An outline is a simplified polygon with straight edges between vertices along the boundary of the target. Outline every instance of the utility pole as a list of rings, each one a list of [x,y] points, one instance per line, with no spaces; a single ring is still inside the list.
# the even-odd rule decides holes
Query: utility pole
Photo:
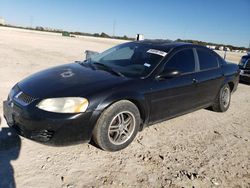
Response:
[[[32,29],[33,25],[33,16],[30,16],[30,26]]]
[[[115,33],[116,25],[116,20],[114,20],[113,23],[113,39],[115,37]]]

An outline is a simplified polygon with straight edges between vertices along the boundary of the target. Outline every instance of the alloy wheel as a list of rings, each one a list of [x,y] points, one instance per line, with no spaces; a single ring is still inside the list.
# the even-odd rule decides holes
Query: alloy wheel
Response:
[[[127,111],[123,111],[116,115],[112,120],[109,126],[108,135],[110,142],[116,145],[120,145],[124,143],[128,140],[129,140],[133,133],[135,128],[135,118],[133,114],[131,112]]]

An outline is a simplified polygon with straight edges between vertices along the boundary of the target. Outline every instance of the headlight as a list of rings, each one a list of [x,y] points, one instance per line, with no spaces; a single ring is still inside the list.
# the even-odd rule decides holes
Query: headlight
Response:
[[[85,112],[89,104],[87,99],[78,97],[67,97],[63,98],[51,98],[42,100],[37,106],[40,109],[51,112],[62,113],[76,113]]]
[[[9,93],[8,97],[10,98],[8,99],[13,99],[15,94],[15,89],[14,91],[13,87]]]

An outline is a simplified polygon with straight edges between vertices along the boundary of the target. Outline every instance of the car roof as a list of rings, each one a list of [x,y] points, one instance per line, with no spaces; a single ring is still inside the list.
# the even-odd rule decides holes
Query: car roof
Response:
[[[170,49],[182,46],[191,46],[196,47],[198,46],[190,43],[180,42],[179,42],[168,40],[163,40],[157,39],[155,40],[149,40],[135,41],[134,43],[144,44],[147,45],[151,45],[153,47],[159,48],[163,50],[169,51]]]

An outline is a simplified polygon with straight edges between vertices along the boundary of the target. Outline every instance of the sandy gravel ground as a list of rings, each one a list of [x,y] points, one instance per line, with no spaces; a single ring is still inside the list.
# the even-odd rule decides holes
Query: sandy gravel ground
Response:
[[[0,135],[0,188],[7,182],[15,182],[17,187],[34,187],[38,188],[51,187],[63,187],[67,188],[80,187],[250,187],[250,85],[240,84],[237,91],[232,97],[231,108],[225,113],[216,113],[206,110],[202,110],[152,126],[139,133],[133,143],[127,148],[119,152],[111,153],[100,150],[89,144],[85,144],[66,147],[48,147],[17,136],[9,130],[2,116],[2,104],[0,104],[0,112],[2,119]],[[31,32],[25,32],[21,30],[0,28],[0,101],[5,100],[12,85],[28,75],[40,70],[61,64],[83,59],[85,49],[101,51],[122,41],[99,39],[86,37],[82,38],[71,38],[55,35]],[[231,61],[237,62],[242,54],[230,54]]]

